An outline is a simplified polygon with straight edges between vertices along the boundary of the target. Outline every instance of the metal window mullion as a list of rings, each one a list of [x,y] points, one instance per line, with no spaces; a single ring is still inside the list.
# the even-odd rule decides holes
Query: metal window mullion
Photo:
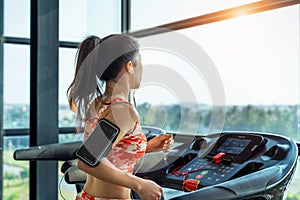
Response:
[[[59,43],[59,47],[66,48],[73,48],[77,49],[79,44],[78,42],[74,42],[64,41],[60,41]]]
[[[130,29],[130,16],[131,18],[130,9],[130,0],[121,0],[121,33],[128,32]]]
[[[25,129],[4,129],[2,133],[4,137],[5,136],[9,137],[13,136],[17,136],[15,137],[22,136],[29,136],[29,129],[23,128]],[[76,134],[77,132],[76,127],[61,127],[60,129],[59,127],[59,133],[57,133],[61,135],[66,134]],[[79,131],[81,132],[84,130]]]
[[[29,38],[15,37],[7,36],[3,36],[3,43],[12,44],[29,45],[30,45],[30,40]],[[68,48],[77,48],[79,44],[78,42],[62,41],[59,42],[59,47]]]
[[[3,10],[4,4],[4,0],[0,0],[0,158],[1,156],[0,165],[0,199],[3,199],[3,156],[3,104],[4,100],[3,99],[3,57],[3,36],[4,30],[3,32],[4,16],[4,8]]]
[[[7,36],[3,36],[3,41],[4,43],[13,44],[28,45],[30,45],[30,40],[29,38],[13,37]]]
[[[235,18],[239,16],[243,13],[246,15],[263,12],[265,11],[272,10],[293,5],[299,4],[299,0],[264,0],[236,7],[199,16],[170,23],[161,25],[157,27],[148,28],[138,31],[134,31],[130,32],[131,35],[137,37],[144,37],[158,34],[172,31],[184,29],[193,27],[207,24]]]
[[[21,136],[29,136],[29,129],[4,129],[3,132],[3,136],[7,137],[16,136],[16,137]]]
[[[35,146],[58,142],[58,63],[58,48],[59,44],[58,39],[58,0],[47,1],[41,0],[31,0],[31,28],[30,39],[31,43],[30,50],[30,120],[30,146]],[[57,161],[30,161],[30,200],[39,200],[58,199],[58,166]]]

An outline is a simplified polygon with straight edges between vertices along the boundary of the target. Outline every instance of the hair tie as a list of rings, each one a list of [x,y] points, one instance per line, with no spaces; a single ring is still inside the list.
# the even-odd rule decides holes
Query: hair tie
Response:
[[[96,46],[102,42],[102,39],[97,37],[96,37],[94,41],[94,48]]]

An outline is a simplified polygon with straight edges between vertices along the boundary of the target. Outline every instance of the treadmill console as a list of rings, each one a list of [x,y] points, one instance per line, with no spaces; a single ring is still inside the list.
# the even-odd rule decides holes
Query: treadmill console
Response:
[[[264,184],[271,185],[276,180],[271,178],[266,178],[266,171],[271,172],[273,170],[279,173],[278,180],[282,175],[281,169],[285,173],[291,173],[291,166],[293,170],[294,168],[297,156],[297,150],[293,141],[283,136],[265,133],[253,132],[221,132],[203,136],[196,136],[191,141],[189,136],[181,135],[176,135],[175,140],[175,146],[167,156],[167,157],[155,166],[147,171],[143,172],[137,173],[138,176],[154,180],[163,187],[186,192],[205,189],[231,183],[232,181],[245,182],[246,185],[251,184],[258,180]],[[260,179],[252,177],[252,174],[261,174],[265,174]],[[255,182],[255,187],[259,184]],[[268,180],[266,184],[265,180]]]
[[[205,157],[201,157],[197,156],[189,162],[183,166],[175,167],[169,169],[168,174],[168,178],[175,180],[177,183],[175,188],[179,190],[178,185],[182,188],[184,183],[190,180],[197,184],[196,189],[203,187],[217,184],[229,180],[238,174],[245,166],[245,162],[252,158],[250,157],[263,146],[264,146],[265,142],[264,138],[262,136],[251,134],[225,134],[220,137],[215,144],[213,148]],[[258,163],[256,167],[260,166]],[[182,184],[178,183],[182,181]],[[188,189],[188,187],[184,189]]]
[[[258,135],[250,134],[228,134],[221,136],[218,140],[212,151],[208,154],[208,158],[212,157],[218,154],[219,153],[225,153],[224,159],[225,158],[229,158],[232,162],[237,163],[242,163],[248,160],[258,148],[262,146],[265,142],[263,137]]]

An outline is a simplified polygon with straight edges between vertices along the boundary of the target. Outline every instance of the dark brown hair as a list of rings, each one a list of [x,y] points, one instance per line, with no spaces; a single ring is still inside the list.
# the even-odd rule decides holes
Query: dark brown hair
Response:
[[[78,46],[78,50],[76,56],[76,66],[74,79],[67,90],[67,95],[70,109],[77,112],[77,127],[80,128],[82,124],[86,119],[90,110],[90,107],[96,98],[103,95],[103,86],[106,81],[115,80],[125,63],[129,61],[135,63],[135,59],[139,51],[139,46],[137,40],[131,36],[118,34],[110,35],[102,39],[96,36],[91,36],[87,38]],[[108,57],[117,53],[117,57],[107,64],[104,64]],[[119,57],[117,52],[123,47],[122,53]]]

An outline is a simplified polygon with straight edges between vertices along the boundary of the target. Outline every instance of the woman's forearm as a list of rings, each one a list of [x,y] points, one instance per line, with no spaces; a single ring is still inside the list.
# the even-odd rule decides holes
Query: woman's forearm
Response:
[[[78,161],[78,168],[87,173],[101,180],[106,182],[124,187],[129,188],[139,193],[141,182],[144,180],[140,178],[131,174],[124,172],[120,170],[110,163],[107,159],[103,159],[101,163],[97,166],[92,168],[88,166],[84,163],[82,161]]]
[[[115,167],[109,160],[105,159],[103,159],[101,163],[97,166],[93,168],[88,166],[84,163],[82,161],[78,161],[78,168],[91,175],[103,181],[113,184],[131,189],[138,193],[142,200],[155,200],[160,199],[163,193],[163,191],[161,187],[154,182],[150,180],[143,179],[128,173],[122,171]]]

